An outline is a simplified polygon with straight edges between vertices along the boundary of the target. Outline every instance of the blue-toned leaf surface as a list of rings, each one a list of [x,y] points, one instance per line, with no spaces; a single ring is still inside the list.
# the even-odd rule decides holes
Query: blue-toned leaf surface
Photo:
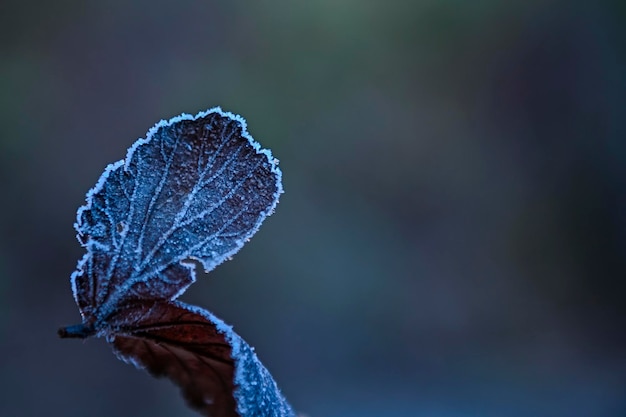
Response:
[[[262,149],[247,132],[244,120],[240,117],[215,108],[194,116],[185,114],[159,123],[129,149],[125,160],[109,165],[95,186],[87,195],[86,205],[78,209],[76,227],[78,239],[87,250],[71,278],[73,293],[83,318],[83,324],[59,329],[61,337],[106,336],[120,358],[148,371],[156,376],[167,376],[180,386],[188,403],[204,415],[216,417],[289,416],[294,415],[272,378],[248,345],[228,326],[205,310],[174,301],[195,280],[194,259],[208,272],[238,251],[274,209],[282,192],[281,173],[270,151]]]
[[[280,172],[270,152],[262,149],[246,132],[242,118],[216,110],[194,116],[184,115],[158,124],[149,131],[145,140],[138,140],[129,150],[125,160],[109,165],[95,187],[88,193],[87,204],[79,209],[76,226],[79,240],[88,250],[72,277],[75,298],[87,322],[97,322],[106,318],[117,306],[133,299],[172,299],[181,294],[194,280],[193,264],[180,262],[195,257],[209,271],[239,250],[256,231],[266,216],[274,209],[281,191]]]

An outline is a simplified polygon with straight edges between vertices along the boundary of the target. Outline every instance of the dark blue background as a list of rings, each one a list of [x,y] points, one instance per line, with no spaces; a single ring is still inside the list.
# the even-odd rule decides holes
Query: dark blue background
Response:
[[[479,416],[622,416],[626,414],[625,264],[626,256],[626,8],[621,1],[580,2],[564,1],[262,1],[234,2],[184,1],[7,1],[0,4],[0,233],[0,416],[192,416],[170,382],[155,380],[116,359],[103,340],[59,340],[56,327],[79,322],[68,279],[83,251],[73,237],[74,213],[107,164],[125,156],[125,149],[160,119],[217,106],[247,117],[250,133],[281,160],[286,191],[275,213],[236,258],[199,280],[181,299],[208,308],[235,328],[254,347],[296,409],[312,417]]]

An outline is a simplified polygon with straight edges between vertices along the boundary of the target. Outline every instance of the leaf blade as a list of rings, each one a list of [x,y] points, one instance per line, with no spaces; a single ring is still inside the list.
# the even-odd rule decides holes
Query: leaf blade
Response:
[[[177,301],[143,301],[127,305],[110,319],[118,331],[108,339],[119,358],[158,377],[167,377],[179,386],[189,406],[206,416],[217,417],[291,417],[295,415],[266,368],[261,364],[250,346],[227,325],[206,310]]]
[[[199,260],[207,272],[236,253],[257,230],[264,219],[272,213],[282,192],[281,173],[270,151],[264,149],[246,132],[245,120],[215,108],[195,116],[183,115],[157,124],[130,148],[125,160],[109,165],[94,188],[87,194],[87,204],[79,209],[75,226],[78,239],[87,249],[87,255],[80,261],[72,279],[74,295],[83,317],[92,322],[101,321],[114,311],[116,306],[132,299],[175,299],[196,279],[193,267],[180,263],[190,258]]]

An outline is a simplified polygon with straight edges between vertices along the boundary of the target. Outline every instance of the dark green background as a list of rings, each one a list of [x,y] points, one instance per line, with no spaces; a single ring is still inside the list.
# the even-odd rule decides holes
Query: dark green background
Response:
[[[626,258],[626,11],[622,1],[376,1],[360,0],[211,2],[207,1],[7,1],[0,2],[0,416],[193,416],[169,381],[155,380],[116,359],[103,340],[59,340],[56,327],[79,322],[68,279],[82,253],[72,228],[75,212],[107,163],[123,158],[127,147],[158,120],[219,105],[246,118],[252,135],[281,159],[286,191],[275,213],[242,252],[191,287],[182,299],[214,311],[252,344],[296,409],[312,417],[626,416],[625,262]]]

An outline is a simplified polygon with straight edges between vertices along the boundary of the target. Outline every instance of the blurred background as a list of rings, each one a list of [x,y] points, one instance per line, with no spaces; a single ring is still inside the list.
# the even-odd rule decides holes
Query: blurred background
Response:
[[[6,1],[0,3],[0,187],[0,416],[194,416],[169,380],[157,380],[117,360],[104,340],[60,340],[56,328],[80,321],[68,279],[83,251],[74,238],[74,213],[107,164],[125,157],[126,149],[158,120],[219,105],[246,118],[251,134],[281,160],[286,191],[276,212],[234,260],[201,277],[180,299],[212,310],[253,345],[295,409],[311,417],[626,416],[626,140],[626,5],[620,1],[396,1],[344,0],[215,2],[211,1]]]

